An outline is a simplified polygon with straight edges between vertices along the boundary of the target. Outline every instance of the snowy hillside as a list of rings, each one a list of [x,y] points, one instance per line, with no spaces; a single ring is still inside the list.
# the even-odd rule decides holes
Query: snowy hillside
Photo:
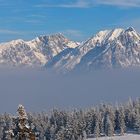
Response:
[[[122,29],[118,29],[101,31],[97,34],[91,38],[75,48],[71,49],[67,49],[63,51],[59,54],[54,57],[46,66],[48,68],[52,68],[58,71],[62,72],[66,72],[77,69],[92,70],[100,68],[123,68],[133,66],[140,66],[140,34],[135,31],[132,27],[127,28],[126,30]]]
[[[106,137],[98,138],[98,140],[136,140],[140,140],[140,135],[128,134],[129,135],[122,136],[108,137]],[[96,138],[88,138],[90,139],[86,139],[89,140],[97,140]]]
[[[0,64],[11,65],[24,65],[37,66],[41,66],[45,64],[56,55],[62,51],[68,48],[73,48],[77,46],[78,44],[75,42],[71,41],[66,38],[61,34],[57,34],[53,35],[47,36],[42,36],[38,37],[33,40],[29,41],[24,41],[20,39],[18,40],[14,40],[10,42],[0,44]]]
[[[138,97],[134,102],[130,99],[126,103],[114,105],[108,104],[101,104],[85,109],[66,109],[62,110],[58,109],[53,109],[48,112],[31,113],[27,113],[22,105],[19,105],[18,110],[18,116],[16,117],[8,113],[0,114],[1,123],[0,124],[0,140],[12,140],[8,137],[11,131],[13,136],[17,136],[17,132],[21,130],[18,129],[26,128],[27,132],[23,134],[25,135],[32,131],[36,135],[38,140],[87,140],[102,140],[140,140],[140,100]],[[24,123],[20,124],[22,118]],[[22,125],[24,127],[18,127]],[[98,139],[92,137],[98,137]],[[27,130],[30,128],[30,131]]]

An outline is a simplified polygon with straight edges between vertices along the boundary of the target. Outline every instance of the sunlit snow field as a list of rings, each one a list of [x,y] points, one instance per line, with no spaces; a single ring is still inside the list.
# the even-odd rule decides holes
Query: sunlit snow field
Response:
[[[128,134],[124,135],[126,136],[119,136],[111,137],[107,137],[97,138],[99,139],[96,138],[91,138],[86,140],[140,140],[140,135]]]

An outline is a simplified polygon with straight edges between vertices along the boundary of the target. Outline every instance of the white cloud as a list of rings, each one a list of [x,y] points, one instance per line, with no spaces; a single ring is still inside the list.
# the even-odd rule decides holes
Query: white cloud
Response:
[[[47,16],[46,15],[38,14],[30,14],[32,15],[27,15],[28,17],[33,18],[47,18]]]
[[[64,31],[64,33],[77,36],[81,36],[82,32],[81,34],[81,31],[72,29],[67,29],[69,30]]]
[[[34,7],[51,7],[56,8],[54,7],[67,8],[88,8],[90,3],[91,3],[90,0],[75,0],[75,2],[62,3],[58,4],[50,4],[46,3],[37,5]]]
[[[98,4],[109,5],[119,6],[124,7],[140,7],[140,0],[95,0],[96,2],[94,3]]]
[[[42,24],[44,23],[40,20],[32,19],[28,19],[24,20],[25,23],[38,24],[36,25],[41,24]]]
[[[75,41],[79,40],[78,41],[84,40],[87,36],[82,32],[78,30],[72,29],[68,29],[64,31],[61,32],[73,40],[77,40]]]
[[[34,33],[39,34],[40,34],[44,31],[40,31],[36,30],[32,31],[24,30],[26,31],[21,30],[17,30],[7,29],[0,29],[0,34],[5,35],[14,35],[12,36],[17,35],[22,36],[26,35],[29,35],[30,33],[30,35]]]
[[[54,7],[67,8],[86,8],[93,7],[99,5],[109,5],[123,7],[140,7],[140,0],[76,0],[73,2],[63,3],[57,4],[53,4],[45,3],[38,5],[35,6],[38,7],[51,7],[56,8]]]
[[[13,24],[21,24],[26,23],[24,24],[38,25],[42,25],[46,24],[47,20],[47,17],[42,15],[35,15],[29,14],[21,17],[20,16],[14,17],[7,17],[9,18],[5,17],[7,18],[3,17],[0,17],[0,20],[5,22],[6,24],[10,24],[8,23]]]
[[[4,29],[0,29],[0,34],[4,34],[13,35],[22,35],[23,33],[24,32],[12,30]]]

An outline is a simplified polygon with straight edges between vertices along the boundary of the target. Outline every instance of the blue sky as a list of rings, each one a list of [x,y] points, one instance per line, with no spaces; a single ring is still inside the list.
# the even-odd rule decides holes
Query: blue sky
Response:
[[[68,37],[73,40],[82,41],[80,40],[85,40],[100,30],[118,28],[123,27],[121,28],[126,28],[129,26],[133,26],[136,30],[140,32],[140,0],[0,0],[0,42],[3,42],[15,39],[21,38],[26,40],[30,40],[39,35],[46,34],[46,35],[55,33],[60,32]]]

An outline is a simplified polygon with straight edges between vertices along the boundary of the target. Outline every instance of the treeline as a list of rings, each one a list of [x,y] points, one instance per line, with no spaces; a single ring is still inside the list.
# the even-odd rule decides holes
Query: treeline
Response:
[[[44,140],[44,138],[47,140],[82,140],[92,135],[93,137],[108,136],[112,136],[117,133],[118,134],[122,135],[127,132],[131,132],[130,131],[135,133],[140,134],[140,99],[136,99],[135,101],[130,100],[124,104],[120,105],[102,104],[98,106],[83,110],[78,110],[76,109],[72,111],[66,111],[62,110],[54,109],[48,114],[44,112],[40,113],[28,113],[28,119],[30,123],[29,124],[34,126],[31,127],[34,127],[34,132],[38,132],[38,139],[40,140]],[[9,114],[4,113],[6,114],[0,115],[0,139],[5,140],[6,140],[5,135],[6,131],[14,128],[13,118],[15,118],[11,115]]]

